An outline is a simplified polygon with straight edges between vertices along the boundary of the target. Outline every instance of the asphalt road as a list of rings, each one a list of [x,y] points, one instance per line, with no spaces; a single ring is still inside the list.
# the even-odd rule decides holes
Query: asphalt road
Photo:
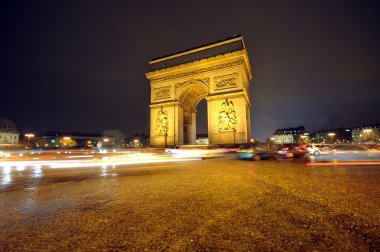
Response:
[[[0,167],[0,251],[7,251],[119,251],[165,250],[176,251],[260,251],[264,250],[293,251],[380,251],[380,166],[306,166],[303,162],[285,161],[261,161],[257,162],[234,160],[211,159],[207,160],[139,165],[55,169],[43,167],[26,168],[22,171],[11,168]]]

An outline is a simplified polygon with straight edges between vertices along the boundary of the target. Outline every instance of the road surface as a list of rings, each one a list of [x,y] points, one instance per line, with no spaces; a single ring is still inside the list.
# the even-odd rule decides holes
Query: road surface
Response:
[[[236,160],[208,159],[208,160],[151,164],[138,164],[117,166],[68,168],[26,167],[22,169],[0,167],[0,251],[81,251],[122,250],[137,251],[148,250],[195,251],[224,250],[237,251],[280,250],[295,251],[300,250],[317,251],[357,251],[380,250],[380,166],[308,166],[298,161],[262,161],[256,162]]]

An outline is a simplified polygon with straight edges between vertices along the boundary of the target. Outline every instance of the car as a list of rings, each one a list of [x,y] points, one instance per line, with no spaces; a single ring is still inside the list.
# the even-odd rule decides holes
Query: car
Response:
[[[171,148],[166,148],[165,150],[165,154],[170,155],[183,153],[184,150],[179,147],[181,146],[175,146]]]
[[[333,149],[333,147],[332,145],[322,144],[310,144],[306,146],[306,148],[308,151],[310,155],[312,155],[317,156],[322,154],[326,154],[330,153]]]
[[[228,149],[223,149],[216,146],[208,145],[178,145],[173,147],[165,149],[165,154],[170,156],[181,157],[208,157],[219,156],[229,152]]]
[[[12,156],[11,155],[10,152],[5,152],[7,151],[0,150],[0,157],[5,157],[3,158],[8,157]]]
[[[240,159],[245,159],[258,161],[262,159],[269,159],[267,158],[276,159],[277,157],[277,149],[274,147],[268,147],[267,145],[263,144],[248,143],[243,145],[242,145],[239,151],[237,151],[239,160]]]
[[[278,152],[279,157],[292,158],[292,157],[297,158],[306,158],[310,156],[309,153],[309,151],[307,149],[300,145],[294,144],[287,144],[279,146],[278,150],[277,154]]]
[[[317,162],[338,161],[376,161],[376,162],[380,161],[380,150],[372,149],[370,150],[363,146],[359,145],[347,144],[342,145],[335,145],[333,150],[330,153],[323,155],[313,157],[313,160]]]

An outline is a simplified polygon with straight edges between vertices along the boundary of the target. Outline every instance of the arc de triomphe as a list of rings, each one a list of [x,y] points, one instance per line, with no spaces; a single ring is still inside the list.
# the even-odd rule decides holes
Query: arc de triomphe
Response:
[[[196,106],[203,99],[207,99],[208,135],[210,144],[234,144],[247,142],[251,138],[250,127],[250,112],[251,106],[248,93],[249,81],[252,77],[252,73],[247,53],[242,36],[237,36],[219,42],[155,59],[149,62],[152,70],[145,76],[150,80],[151,90],[150,119],[150,142],[152,146],[156,146],[188,144],[195,144],[196,136]]]

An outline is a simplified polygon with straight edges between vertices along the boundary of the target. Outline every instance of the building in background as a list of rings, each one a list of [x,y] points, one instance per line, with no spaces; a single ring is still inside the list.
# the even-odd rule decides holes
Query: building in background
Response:
[[[304,126],[300,126],[295,128],[291,128],[277,129],[271,138],[272,142],[273,140],[275,144],[293,144],[298,143],[300,144],[305,143],[309,143],[310,141],[310,136],[308,132],[305,132],[305,128]]]
[[[117,129],[108,129],[103,132],[103,136],[108,136],[111,140],[113,137],[113,146],[116,148],[121,148],[125,147],[125,136],[122,132],[121,130]]]
[[[4,117],[0,117],[0,145],[17,145],[19,142],[19,133],[15,124],[9,119]]]
[[[32,141],[26,137],[30,134],[24,134],[29,143],[28,146],[35,148],[44,148],[48,149],[59,148],[94,148],[109,147],[113,147],[114,143],[114,137],[101,134],[85,133],[74,133],[72,132],[66,133],[50,131],[42,134],[38,136],[33,137]]]
[[[136,133],[136,134],[126,139],[125,143],[125,147],[130,148],[142,148],[149,147],[150,143],[150,136],[145,134],[143,131],[141,134]]]
[[[325,143],[336,144],[351,143],[352,141],[352,136],[351,129],[345,128],[338,128],[336,129],[323,129],[318,131],[313,134],[313,142],[318,143]]]
[[[380,124],[376,124],[372,125],[353,128],[352,131],[352,140],[354,143],[363,144],[371,144],[380,143]]]
[[[0,145],[17,145],[19,142],[19,132],[14,128],[6,124],[7,125],[3,125],[0,129]]]

